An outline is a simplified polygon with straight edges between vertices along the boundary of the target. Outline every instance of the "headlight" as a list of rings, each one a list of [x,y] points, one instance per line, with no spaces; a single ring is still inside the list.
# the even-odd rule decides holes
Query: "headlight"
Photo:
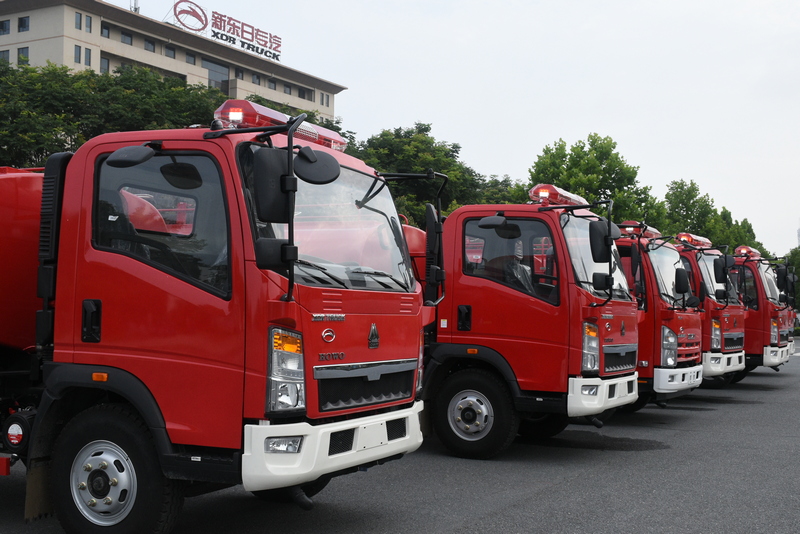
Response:
[[[712,319],[711,334],[711,349],[717,351],[721,349],[721,324],[720,320],[715,318],[716,319]]]
[[[583,323],[583,346],[582,369],[584,373],[598,374],[599,370],[599,345],[598,328],[596,324],[590,323]]]
[[[778,341],[779,337],[778,332],[778,323],[777,319],[772,319],[770,329],[770,345],[778,345]]]
[[[662,326],[661,362],[662,367],[675,367],[677,363],[678,347],[677,335],[672,330],[665,326]]]
[[[270,328],[270,334],[271,342],[269,360],[268,399],[268,412],[281,412],[305,410],[304,369],[302,336],[298,333],[278,328]]]

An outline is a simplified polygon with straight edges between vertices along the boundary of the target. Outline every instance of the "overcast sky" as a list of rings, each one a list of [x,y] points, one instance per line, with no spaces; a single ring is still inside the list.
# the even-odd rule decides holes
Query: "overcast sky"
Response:
[[[383,130],[430,122],[435,139],[461,145],[461,160],[484,176],[497,175],[527,182],[528,171],[544,147],[562,138],[569,146],[593,133],[612,137],[626,162],[639,168],[638,180],[662,200],[670,180],[694,180],[717,208],[728,207],[736,220],[749,219],[759,240],[772,252],[782,255],[798,245],[798,188],[800,136],[800,3],[795,0],[412,0],[306,0],[302,2],[251,0],[194,0],[198,5],[242,20],[283,38],[282,64],[348,87],[337,96],[335,112],[361,141]],[[141,14],[161,21],[167,18],[174,0],[139,0]],[[126,8],[135,0],[109,0]]]

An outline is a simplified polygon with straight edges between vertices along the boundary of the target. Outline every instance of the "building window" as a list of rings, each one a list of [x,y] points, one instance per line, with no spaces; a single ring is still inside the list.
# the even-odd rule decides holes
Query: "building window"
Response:
[[[144,43],[144,49],[147,51],[151,52],[155,52],[155,42],[151,40],[145,38]]]
[[[91,51],[89,48],[85,48],[84,51],[84,64],[87,66],[91,66]]]
[[[256,85],[261,85],[261,79],[259,74],[255,74],[255,72],[252,76],[252,83]]]
[[[92,31],[92,17],[86,14],[85,19],[85,29],[87,33],[91,33]]]
[[[176,51],[174,47],[169,46],[165,46],[164,50],[164,54],[165,56],[170,58],[175,59],[176,55]]]
[[[325,105],[326,107],[330,107],[329,95],[326,94],[325,97]]]
[[[80,63],[81,61],[81,48],[79,45],[75,45],[74,48],[74,59],[75,63]]]
[[[306,90],[303,88],[298,88],[298,97],[302,99],[306,99]]]
[[[121,41],[123,44],[132,45],[132,34],[125,32],[121,32]]]
[[[324,97],[325,97],[324,93],[320,92],[320,104],[321,106],[324,105]]]
[[[6,35],[10,33],[10,19],[8,20],[4,20],[0,21],[0,35]]]
[[[109,63],[109,59],[104,57],[101,57],[100,62],[100,72],[103,73],[109,73],[110,67]]]
[[[24,17],[20,17],[18,20],[18,32],[25,32],[30,30],[30,19],[29,15]]]
[[[225,65],[219,64],[203,58],[201,61],[202,66],[208,70],[208,85],[219,89],[226,93],[227,93],[229,74],[229,68]]]
[[[186,63],[193,65],[197,64],[196,63],[196,59],[195,55],[190,53],[186,53]]]
[[[244,73],[243,69],[237,68],[235,68],[235,75],[236,79],[244,80]]]
[[[109,26],[105,24],[101,24],[101,36],[105,38],[109,38],[110,36],[110,28]]]
[[[82,14],[76,11],[75,16],[75,28],[79,30],[83,29],[82,28]]]
[[[27,65],[29,62],[29,47],[17,48],[18,55],[17,53],[17,65]]]
[[[10,62],[10,51],[8,50],[0,50],[0,61],[9,62]]]
[[[284,93],[290,95],[292,94],[292,90],[291,85],[287,84],[284,84]]]
[[[269,89],[276,90],[276,80],[272,79],[269,79],[267,83]]]

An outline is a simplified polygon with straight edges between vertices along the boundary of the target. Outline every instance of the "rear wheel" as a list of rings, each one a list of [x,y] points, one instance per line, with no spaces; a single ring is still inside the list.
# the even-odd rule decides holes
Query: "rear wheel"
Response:
[[[510,446],[516,436],[519,423],[519,418],[514,408],[512,399],[507,387],[496,374],[481,369],[467,369],[456,372],[447,378],[435,398],[432,418],[435,433],[452,454],[465,458],[486,459],[498,454]]]
[[[638,411],[642,409],[650,400],[650,394],[641,394],[640,392],[638,399],[632,403],[620,406],[616,409],[620,412],[625,413],[633,413]]]
[[[748,366],[742,370],[734,373],[732,380],[731,378],[731,383],[737,383],[744,379],[750,371],[756,368],[755,366]]]
[[[183,486],[180,482],[168,479],[163,475],[151,435],[145,423],[130,407],[118,404],[93,406],[77,416],[66,425],[56,442],[53,454],[53,502],[59,522],[66,533],[164,533],[172,529],[183,503]]]

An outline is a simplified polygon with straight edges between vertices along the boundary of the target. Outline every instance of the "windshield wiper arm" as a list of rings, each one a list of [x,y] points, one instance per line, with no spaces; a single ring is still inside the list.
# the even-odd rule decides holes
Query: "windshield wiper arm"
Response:
[[[349,271],[351,273],[361,274],[374,277],[386,277],[394,282],[404,290],[408,291],[406,284],[396,278],[392,275],[388,273],[381,271],[368,270],[360,269],[354,269]]]
[[[344,288],[348,288],[348,285],[342,280],[328,272],[326,268],[308,261],[307,260],[297,259],[293,263],[301,267],[309,267],[317,270],[325,274],[328,278],[332,280]]]

